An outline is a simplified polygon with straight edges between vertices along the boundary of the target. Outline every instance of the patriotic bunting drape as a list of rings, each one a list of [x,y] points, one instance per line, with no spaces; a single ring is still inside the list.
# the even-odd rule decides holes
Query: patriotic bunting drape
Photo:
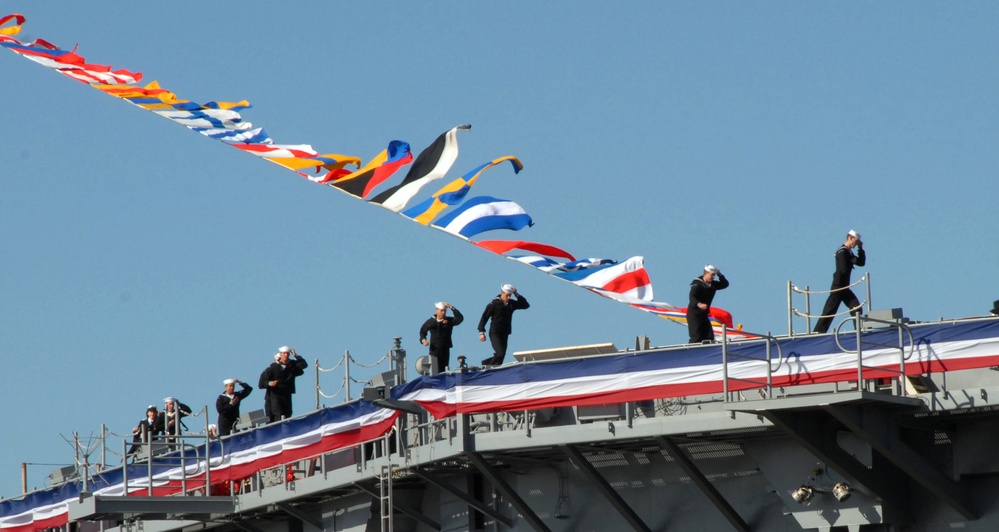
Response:
[[[685,322],[682,308],[653,300],[652,286],[642,257],[636,256],[621,262],[609,259],[591,259],[576,262],[572,254],[552,245],[525,241],[469,240],[482,233],[499,229],[521,230],[534,225],[532,217],[516,202],[489,197],[465,198],[483,172],[508,160],[518,174],[524,166],[515,156],[504,156],[480,165],[409,209],[406,205],[429,183],[444,178],[458,158],[457,133],[471,129],[470,125],[457,126],[443,133],[414,159],[408,142],[392,140],[388,147],[365,164],[357,156],[318,152],[309,144],[277,144],[264,130],[245,120],[240,112],[251,107],[248,101],[197,103],[179,98],[154,81],[143,86],[138,85],[144,76],[140,73],[87,62],[75,49],[68,52],[40,38],[25,44],[15,39],[26,19],[18,13],[0,18],[0,46],[98,90],[147,110],[205,136],[293,171],[313,182],[333,187],[357,198],[369,201],[425,225],[429,225],[486,249],[606,297],[673,321]],[[407,164],[410,169],[399,183],[376,194],[376,189]]]
[[[856,353],[845,352],[836,342],[846,342],[845,349],[852,349],[854,340],[816,335],[781,339],[783,355],[775,370],[767,355],[768,345],[761,341],[743,341],[728,346],[728,354],[743,361],[725,367],[721,345],[691,346],[666,351],[654,350],[576,359],[525,363],[483,371],[425,376],[392,388],[391,400],[416,401],[438,419],[465,413],[535,410],[541,408],[614,403],[723,392],[726,377],[731,391],[759,388],[770,377],[773,386],[794,386],[857,380]],[[180,492],[184,477],[189,490],[205,484],[205,467],[211,467],[210,479],[213,486],[247,477],[260,470],[351,447],[388,434],[399,413],[360,400],[228,437],[222,446],[218,440],[190,455],[186,473],[178,465],[170,465],[170,456],[155,459],[152,473],[153,493],[159,496]],[[908,375],[991,367],[999,364],[999,320],[986,319],[911,325],[913,351],[901,365],[898,347],[865,348],[865,374],[870,378],[895,378],[902,370]],[[83,485],[78,481],[0,502],[0,532],[28,532],[67,525],[70,502],[79,500]],[[95,495],[125,495],[124,470],[120,467],[97,472],[87,488]],[[128,493],[143,494],[150,488],[148,464],[127,465]],[[898,342],[896,330],[875,330],[865,332],[865,344],[888,346]]]

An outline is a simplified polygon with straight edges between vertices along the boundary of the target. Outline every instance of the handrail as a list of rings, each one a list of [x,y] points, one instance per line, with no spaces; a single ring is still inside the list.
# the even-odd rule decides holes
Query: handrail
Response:
[[[793,318],[797,316],[806,319],[806,333],[812,329],[811,318],[834,318],[847,312],[852,313],[859,311],[866,305],[869,313],[873,308],[871,301],[871,277],[869,271],[855,282],[845,287],[832,288],[828,290],[810,290],[808,284],[803,288],[795,286],[791,281],[787,281],[788,327],[788,336],[794,336]],[[866,282],[866,291],[867,297],[859,305],[844,312],[828,315],[811,315],[811,294],[828,294],[852,288]],[[800,312],[793,304],[793,293],[800,293],[805,295],[805,313]]]
[[[879,323],[893,328],[897,328],[905,332],[909,337],[909,343],[910,347],[909,354],[904,356],[907,361],[915,351],[915,342],[910,327],[906,324],[893,321],[883,320],[862,315],[855,316],[862,322],[870,322]],[[836,329],[835,337],[837,345],[843,352],[850,353],[854,353],[858,350],[849,350],[842,346],[839,341],[839,331],[841,327],[850,321],[844,320]],[[872,342],[865,342],[871,345],[875,345],[880,347],[893,348],[900,347],[889,344],[879,344]]]
[[[810,290],[806,287],[805,289],[801,289],[793,285],[792,284],[792,288],[796,293],[819,294],[825,294],[832,293],[852,288],[864,282],[867,275],[863,276],[855,282],[847,286],[835,288],[832,288],[828,290]]]
[[[783,363],[784,357],[782,348],[779,341],[768,332],[764,334],[740,330],[740,333],[751,335],[766,341],[766,358],[757,358],[745,355],[729,355],[728,346],[731,341],[728,336],[728,327],[722,323],[722,349],[723,395],[726,402],[731,402],[729,387],[729,380],[757,384],[763,384],[768,398],[772,396],[772,379],[773,373],[779,370]],[[746,379],[729,376],[728,367],[730,357],[749,360],[767,361],[767,373],[765,382],[753,379]],[[777,367],[772,367],[771,342],[777,347]]]
[[[350,368],[351,364],[368,369],[377,367],[391,356],[392,351],[390,351],[377,361],[371,364],[364,364],[355,360],[348,350],[345,350],[336,365],[330,368],[325,368],[319,365],[319,359],[314,359],[314,372],[315,406],[316,410],[321,409],[321,402],[320,398],[332,399],[339,395],[342,391],[347,390],[343,402],[347,403],[351,401],[351,394],[350,383],[353,382],[359,384],[367,384],[371,381],[362,381],[351,377]],[[325,393],[322,389],[319,382],[320,374],[333,371],[339,368],[341,365],[344,366],[344,377],[338,389],[334,392],[330,394]]]
[[[204,439],[205,455],[204,460],[205,484],[210,485],[211,452],[210,447],[212,440],[207,434],[188,433],[177,435],[159,435],[151,437],[148,441],[133,442],[123,439],[123,450],[130,445],[138,445],[142,448],[148,448],[148,456],[144,459],[147,471],[145,477],[148,483],[147,490],[148,495],[153,496],[154,479],[153,470],[154,462],[159,461],[161,465],[171,465],[178,463],[181,470],[181,492],[187,492],[188,463],[193,460],[195,468],[194,474],[199,474],[202,470],[201,444],[192,444],[181,441],[173,441],[173,439]],[[128,465],[127,461],[122,464],[122,482],[123,496],[128,496],[129,492],[130,478],[128,471]],[[161,444],[174,449],[163,453],[155,454],[153,449]],[[187,450],[194,450],[193,455],[187,454]],[[138,461],[132,465],[139,465]]]
[[[863,380],[863,371],[865,367],[891,373],[898,373],[899,377],[897,393],[904,391],[901,381],[906,375],[905,368],[905,362],[911,357],[915,350],[915,342],[910,328],[907,324],[873,318],[858,314],[854,318],[856,339],[857,349],[853,350],[846,349],[840,342],[840,329],[847,323],[846,319],[835,328],[834,338],[838,348],[845,353],[857,353],[857,380],[859,389]],[[879,323],[898,330],[899,334],[899,346],[870,342],[866,342],[871,345],[899,350],[899,370],[870,366],[864,366],[863,361],[863,343],[862,334],[865,322]],[[906,354],[903,332],[909,336],[909,353]]]

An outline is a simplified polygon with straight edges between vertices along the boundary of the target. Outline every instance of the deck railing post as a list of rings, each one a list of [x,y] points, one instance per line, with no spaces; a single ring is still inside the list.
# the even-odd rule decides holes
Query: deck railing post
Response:
[[[728,372],[727,340],[727,326],[722,322],[722,359],[723,369],[722,367],[723,375],[723,394],[726,403],[732,401],[729,393]]]
[[[345,403],[351,401],[350,392],[350,370],[349,372],[350,361],[349,350],[345,350],[344,358],[345,372],[345,380],[344,384],[346,392]]]
[[[869,313],[873,310],[871,296],[872,292],[871,289],[870,274],[869,272],[864,275],[864,279],[866,280],[867,298],[868,312]]]
[[[122,467],[123,481],[123,497],[128,495],[128,451],[128,445],[127,440],[123,439],[122,444],[122,449],[123,463]]]
[[[793,321],[793,313],[792,282],[789,280],[787,283],[787,295],[788,317],[788,336],[794,336]]]
[[[766,351],[767,365],[767,399],[773,399],[772,388],[773,388],[772,381],[772,356],[771,343],[773,338],[770,331],[767,331]]]
[[[904,332],[902,327],[898,327],[900,356],[900,375],[896,389],[899,396],[906,396],[905,381],[907,377],[905,366]]]
[[[107,446],[107,442],[106,438],[110,431],[107,429],[106,425],[102,423],[101,428],[101,451],[100,470],[102,471],[107,468],[106,457]]]
[[[147,463],[147,479],[148,483],[147,490],[147,495],[151,497],[153,494],[153,487],[152,483],[153,475],[153,446],[152,442],[155,437],[151,436],[147,445],[148,445],[149,451]]]
[[[205,420],[205,496],[211,496],[210,465],[210,459],[211,455],[210,450],[211,440],[210,429],[210,425],[208,417],[208,406],[204,404],[203,409]]]
[[[862,390],[864,385],[863,380],[863,353],[861,343],[861,316],[859,313],[854,316],[856,344],[858,363],[858,390]]]
[[[811,286],[807,285],[804,287],[805,299],[806,329],[805,333],[807,334],[812,330],[811,323],[810,297],[810,287]]]

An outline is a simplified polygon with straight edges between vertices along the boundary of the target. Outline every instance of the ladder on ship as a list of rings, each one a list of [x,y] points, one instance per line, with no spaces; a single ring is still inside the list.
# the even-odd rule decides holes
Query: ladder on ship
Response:
[[[392,532],[394,528],[394,522],[393,517],[394,511],[393,488],[393,474],[394,464],[389,464],[380,466],[379,479],[379,495],[380,517],[380,528],[382,532]]]

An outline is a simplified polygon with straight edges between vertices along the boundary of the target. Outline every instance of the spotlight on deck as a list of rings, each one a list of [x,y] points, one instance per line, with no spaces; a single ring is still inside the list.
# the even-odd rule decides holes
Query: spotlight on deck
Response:
[[[811,486],[807,485],[803,485],[791,492],[791,496],[798,504],[809,505],[813,499],[815,494],[815,489]]]
[[[832,493],[838,502],[843,502],[850,498],[852,494],[851,489],[847,483],[843,482],[839,482],[833,486]]]
[[[417,358],[415,362],[415,368],[418,374],[426,376],[430,374],[432,369],[431,362],[429,355],[425,355]]]

